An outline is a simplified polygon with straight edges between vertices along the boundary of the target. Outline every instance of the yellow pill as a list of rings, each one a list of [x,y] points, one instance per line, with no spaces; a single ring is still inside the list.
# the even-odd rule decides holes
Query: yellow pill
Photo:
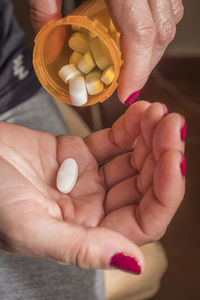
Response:
[[[118,32],[116,32],[112,34],[113,39],[114,39],[118,46],[120,46],[120,33]]]
[[[85,81],[86,87],[89,95],[95,95],[101,93],[103,91],[104,87],[103,83],[101,81],[101,71],[99,70],[95,70],[91,72],[86,76]]]
[[[102,70],[104,70],[113,63],[108,50],[106,46],[100,41],[98,37],[97,37],[91,41],[90,44],[90,48],[95,61],[97,66]]]
[[[80,71],[86,74],[90,72],[96,65],[92,55],[91,51],[87,51],[84,55],[82,59],[78,62],[77,66]]]
[[[101,77],[101,81],[102,81],[107,85],[111,84],[114,79],[115,72],[114,70],[114,66],[112,65],[108,67],[103,73]]]
[[[75,51],[71,54],[71,55],[69,59],[69,64],[72,64],[77,65],[80,60],[82,59],[83,55],[82,55],[79,53]]]
[[[89,41],[87,36],[82,33],[78,32],[74,33],[74,35],[73,33],[68,42],[68,44],[71,49],[80,53],[83,54],[88,50],[89,50]]]
[[[91,40],[95,38],[96,37],[98,36],[94,33],[95,32],[89,31],[88,36],[89,40]]]
[[[88,33],[88,30],[85,28],[81,26],[77,25],[72,25],[72,27],[73,31],[78,32],[76,31],[86,34]]]
[[[112,33],[116,32],[116,29],[111,18],[109,20],[109,31]]]

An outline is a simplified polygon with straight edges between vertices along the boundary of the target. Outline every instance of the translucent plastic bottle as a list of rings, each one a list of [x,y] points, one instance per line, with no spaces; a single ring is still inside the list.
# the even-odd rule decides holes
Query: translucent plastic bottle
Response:
[[[58,74],[59,69],[64,65],[68,64],[69,58],[72,52],[68,45],[68,41],[73,32],[72,25],[80,26],[88,31],[93,35],[98,37],[108,49],[114,65],[115,74],[113,82],[103,90],[99,95],[89,96],[87,104],[84,106],[92,105],[98,102],[102,102],[109,98],[117,87],[117,81],[122,63],[119,41],[119,34],[114,27],[104,0],[90,0],[85,2],[65,17],[57,21],[52,20],[43,27],[35,38],[35,45],[33,55],[33,64],[38,78],[45,89],[53,96],[60,101],[71,104],[68,87],[59,77]]]

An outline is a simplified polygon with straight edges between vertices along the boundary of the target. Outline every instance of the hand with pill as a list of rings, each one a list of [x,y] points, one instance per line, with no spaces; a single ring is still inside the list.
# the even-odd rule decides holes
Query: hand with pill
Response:
[[[120,42],[121,50],[124,63],[121,69],[118,81],[118,95],[121,102],[127,105],[131,104],[137,99],[149,76],[163,55],[167,47],[174,38],[176,31],[176,26],[182,19],[184,10],[182,0],[177,1],[173,0],[125,0],[105,0],[112,19],[109,24],[107,19],[104,20],[105,16],[100,15],[95,17],[105,26],[106,31],[108,28],[117,44]],[[93,55],[96,60],[97,66],[103,71],[110,66],[112,62],[106,53],[106,48],[103,47],[96,36],[91,32],[87,34],[76,25],[73,30],[76,31],[73,36],[71,42],[71,46],[76,52],[77,40],[82,41],[79,51],[83,52],[88,51],[88,41],[91,42],[90,46],[92,53],[95,48]],[[59,19],[61,16],[61,0],[46,0],[42,1],[36,0],[29,0],[32,14],[31,17],[34,28],[38,31],[45,23],[52,19]],[[115,26],[122,37],[115,33]]]
[[[101,269],[108,269],[114,266],[138,275],[144,270],[144,259],[138,246],[156,240],[162,236],[183,198],[185,186],[185,172],[184,141],[186,130],[185,120],[181,115],[174,113],[168,114],[166,106],[160,103],[152,104],[146,101],[141,101],[134,104],[109,128],[93,133],[83,139],[74,136],[64,135],[56,137],[46,132],[34,131],[21,126],[12,125],[8,123],[0,123],[0,251],[19,255],[34,256],[64,264],[77,264],[80,268]]]

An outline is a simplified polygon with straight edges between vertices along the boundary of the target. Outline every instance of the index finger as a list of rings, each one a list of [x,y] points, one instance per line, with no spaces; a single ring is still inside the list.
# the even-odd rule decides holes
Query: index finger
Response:
[[[111,158],[114,156],[127,152],[131,150],[136,139],[139,136],[141,129],[140,125],[142,116],[145,110],[149,107],[150,103],[145,101],[140,101],[131,106],[113,125],[112,128],[105,129],[94,133],[84,138],[84,141],[88,147],[91,152],[98,162],[102,162]]]
[[[118,84],[119,82],[118,93],[119,99],[124,103],[128,105],[132,103],[136,99],[139,94],[139,92],[146,82],[149,76],[151,71],[150,67],[156,33],[155,23],[152,17],[151,11],[147,0],[139,0],[134,1],[130,0],[125,1],[107,0],[107,3],[117,27],[121,33],[120,42],[124,63],[121,69]]]

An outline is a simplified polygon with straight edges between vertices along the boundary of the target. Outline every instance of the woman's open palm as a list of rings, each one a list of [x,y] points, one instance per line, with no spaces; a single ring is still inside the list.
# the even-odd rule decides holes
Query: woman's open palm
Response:
[[[75,264],[85,268],[108,268],[111,257],[116,253],[124,253],[129,256],[134,257],[143,265],[143,259],[139,249],[135,244],[140,245],[157,239],[161,237],[184,196],[184,187],[185,183],[183,154],[184,150],[184,119],[178,114],[166,114],[166,107],[159,103],[151,104],[144,101],[140,101],[132,106],[114,123],[112,128],[103,130],[92,134],[84,139],[66,135],[56,137],[44,132],[35,131],[19,126],[4,123],[0,123],[0,247],[2,251],[22,255],[32,255],[68,264]],[[77,161],[79,169],[78,179],[72,191],[67,195],[60,193],[56,188],[56,177],[59,166],[67,158],[73,158]]]

